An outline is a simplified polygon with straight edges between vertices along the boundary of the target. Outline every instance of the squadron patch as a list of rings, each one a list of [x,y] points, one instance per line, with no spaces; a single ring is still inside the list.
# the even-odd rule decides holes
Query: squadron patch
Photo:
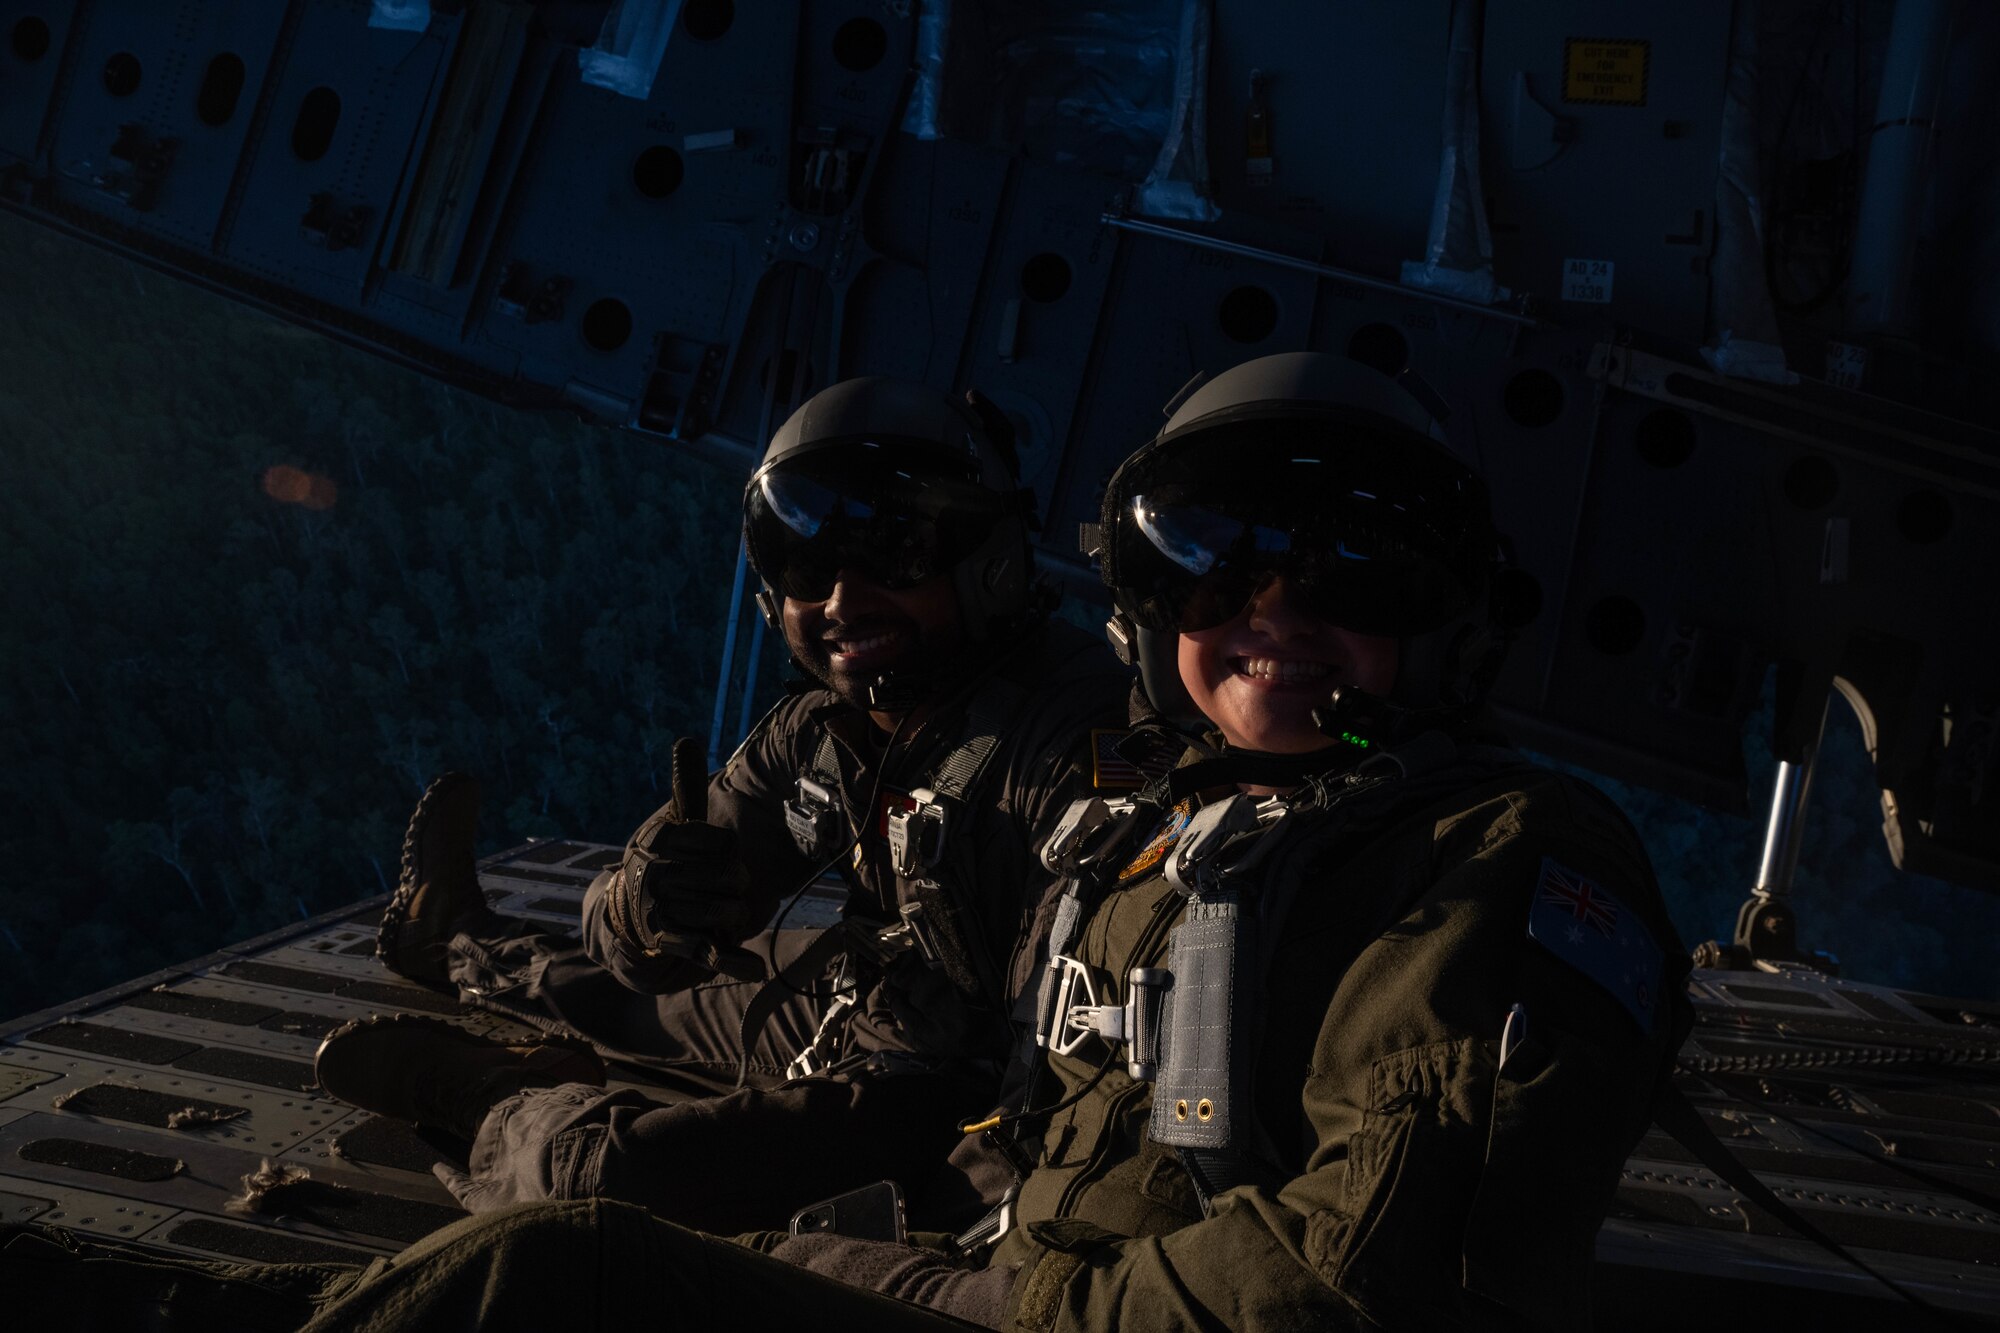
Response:
[[[1663,953],[1640,918],[1600,885],[1545,856],[1529,916],[1528,935],[1555,956],[1580,971],[1620,1001],[1649,1036],[1656,1028]]]
[[[1192,799],[1186,799],[1175,806],[1168,814],[1144,848],[1119,872],[1118,881],[1123,882],[1143,874],[1152,869],[1171,851],[1188,824],[1192,811]]]

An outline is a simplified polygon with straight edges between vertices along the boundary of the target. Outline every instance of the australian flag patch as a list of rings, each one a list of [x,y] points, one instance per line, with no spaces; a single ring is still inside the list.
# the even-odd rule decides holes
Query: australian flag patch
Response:
[[[1528,933],[1538,944],[1594,981],[1620,1001],[1649,1036],[1656,1029],[1663,955],[1643,921],[1600,885],[1545,856],[1529,916]]]

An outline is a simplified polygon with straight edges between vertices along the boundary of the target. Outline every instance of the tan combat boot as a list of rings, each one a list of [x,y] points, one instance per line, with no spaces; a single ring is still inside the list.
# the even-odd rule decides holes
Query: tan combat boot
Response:
[[[422,795],[409,821],[402,849],[398,887],[383,916],[378,933],[377,954],[391,971],[426,985],[449,989],[447,944],[469,919],[487,911],[479,886],[474,850],[480,790],[476,779],[461,773],[447,773],[434,780]]]

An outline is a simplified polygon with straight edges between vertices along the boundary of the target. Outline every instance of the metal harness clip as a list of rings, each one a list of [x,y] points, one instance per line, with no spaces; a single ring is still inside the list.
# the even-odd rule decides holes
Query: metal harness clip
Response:
[[[1289,814],[1290,804],[1283,796],[1257,797],[1240,793],[1200,809],[1190,821],[1168,856],[1164,874],[1170,884],[1180,893],[1197,898],[1214,895],[1226,881],[1253,867],[1270,849],[1274,840],[1261,836]],[[1222,854],[1247,842],[1251,845],[1228,861]]]
[[[900,926],[890,927],[889,931],[899,933],[929,966],[938,967],[944,955],[940,947],[936,931],[921,902],[905,902],[899,909],[902,920]]]
[[[888,815],[887,832],[892,867],[899,876],[910,878],[939,863],[943,854],[947,824],[945,803],[934,790],[918,787],[911,794],[911,805]]]
[[[835,993],[823,1014],[812,1041],[786,1066],[787,1080],[808,1077],[828,1069],[835,1061],[832,1053],[839,1044],[845,1027],[845,1018],[858,1004],[856,978],[844,960],[834,975]]]
[[[812,778],[802,775],[797,778],[795,796],[785,801],[783,806],[787,827],[802,854],[815,862],[830,855],[838,835],[838,816],[832,790]]]
[[[1050,958],[1049,971],[1057,977],[1052,1021],[1046,1029],[1037,1033],[1037,1044],[1065,1056],[1072,1054],[1091,1034],[1091,1028],[1071,1032],[1071,1014],[1078,1006],[1073,1002],[1080,990],[1090,1008],[1097,1007],[1097,996],[1090,967],[1070,955],[1056,954]]]
[[[1086,866],[1095,863],[1121,844],[1130,831],[1136,802],[1124,798],[1109,800],[1096,796],[1075,800],[1069,805],[1042,848],[1040,858],[1044,867],[1052,873],[1073,878]]]
[[[1155,1076],[1160,1059],[1161,1019],[1167,993],[1173,982],[1173,974],[1166,969],[1135,967],[1127,975],[1127,997],[1122,1004],[1099,1004],[1090,967],[1071,956],[1059,955],[1051,962],[1062,970],[1055,1009],[1058,1018],[1049,1031],[1038,1035],[1038,1043],[1061,1055],[1070,1056],[1092,1035],[1110,1044],[1127,1046],[1127,1073],[1136,1080],[1150,1080]],[[1085,1002],[1074,1002],[1080,991]]]

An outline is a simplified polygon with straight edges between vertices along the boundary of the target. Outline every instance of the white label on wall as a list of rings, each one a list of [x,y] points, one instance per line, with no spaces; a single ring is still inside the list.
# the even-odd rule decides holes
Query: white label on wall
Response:
[[[1561,299],[1574,302],[1608,303],[1612,300],[1614,267],[1613,261],[1590,259],[1566,259],[1564,263]]]
[[[1838,341],[1829,341],[1827,348],[1826,372],[1825,377],[1828,384],[1840,388],[1857,390],[1861,388],[1867,365],[1868,353],[1865,347]]]

